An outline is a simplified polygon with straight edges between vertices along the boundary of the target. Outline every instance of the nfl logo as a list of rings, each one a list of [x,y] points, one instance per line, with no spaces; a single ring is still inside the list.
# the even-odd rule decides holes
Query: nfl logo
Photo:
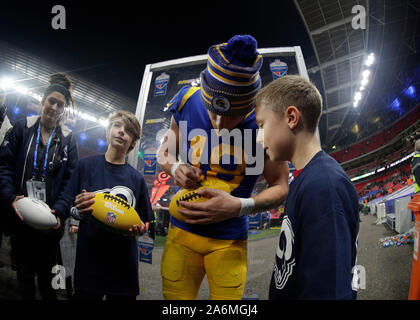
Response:
[[[259,298],[258,294],[254,293],[251,289],[246,289],[242,298],[242,300],[259,300]]]
[[[147,263],[152,264],[152,253],[154,245],[153,239],[146,235],[145,235],[141,237],[141,238],[137,243],[138,247],[139,257],[139,261]]]
[[[112,224],[115,223],[116,219],[116,215],[111,212],[108,212],[106,217],[105,219],[108,224]]]

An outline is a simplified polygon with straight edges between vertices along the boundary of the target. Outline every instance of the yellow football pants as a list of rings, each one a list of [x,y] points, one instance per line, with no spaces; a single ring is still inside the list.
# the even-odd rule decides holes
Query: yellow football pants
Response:
[[[241,300],[246,281],[247,263],[247,240],[226,240],[209,238],[193,234],[174,226],[170,226],[168,235],[163,254],[161,264],[162,288],[164,299],[169,300],[192,300],[197,299],[200,286],[205,274],[207,274],[211,300]]]

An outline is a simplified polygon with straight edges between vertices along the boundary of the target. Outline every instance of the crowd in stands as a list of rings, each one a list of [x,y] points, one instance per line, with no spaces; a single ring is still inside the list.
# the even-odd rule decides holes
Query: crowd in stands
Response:
[[[407,128],[413,125],[420,117],[420,108],[416,107],[410,112],[405,116],[400,119],[387,128],[360,141],[356,143],[350,145],[338,151],[331,153],[331,156],[337,160],[338,162],[343,163],[356,158],[362,155],[367,154],[385,145],[391,141],[399,134]]]
[[[347,175],[352,178],[377,170],[378,168],[387,167],[392,163],[408,155],[412,152],[412,144],[407,142],[407,146],[399,150],[393,152],[389,154],[380,154],[376,156],[374,160],[366,164],[346,171]]]
[[[410,168],[409,165],[403,168],[394,170],[390,173],[381,176],[355,185],[360,197],[368,196],[367,198],[368,202],[376,198],[382,197],[388,194],[390,194],[408,185],[412,184]]]
[[[382,150],[385,152],[375,153],[375,158],[366,163],[346,171],[347,175],[351,178],[353,178],[384,168],[381,173],[375,173],[375,177],[355,184],[356,189],[360,197],[365,197],[368,202],[374,199],[379,198],[392,193],[408,185],[412,185],[410,165],[408,163],[401,168],[391,170],[390,165],[396,161],[403,158],[412,152],[412,143],[408,143],[402,147],[400,143],[396,148],[392,149],[392,145],[404,130],[414,125],[418,126],[416,123],[420,117],[420,107],[418,106],[398,120],[392,123],[388,122],[389,126],[376,133],[371,134],[369,137],[355,143],[348,145],[340,150],[331,153],[330,155],[340,163],[344,163],[370,153],[383,147],[390,143],[390,145]]]

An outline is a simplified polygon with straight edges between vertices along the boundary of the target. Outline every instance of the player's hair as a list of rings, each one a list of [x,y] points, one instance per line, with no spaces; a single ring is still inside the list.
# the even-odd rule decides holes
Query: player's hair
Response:
[[[120,119],[124,122],[125,128],[129,134],[133,136],[133,142],[136,142],[135,143],[140,139],[141,135],[141,130],[142,132],[141,126],[138,120],[132,112],[122,110],[118,110],[111,113],[108,118],[107,132],[109,132],[111,128],[112,124],[115,120]],[[134,147],[130,146],[128,150],[127,154],[131,152]]]
[[[294,106],[301,111],[303,117],[304,127],[309,131],[313,133],[316,129],[319,121],[322,109],[322,97],[315,85],[300,76],[294,75],[288,75],[275,80],[270,83],[262,89],[260,91],[257,95],[255,101],[256,109],[264,105],[272,110],[282,116],[287,108],[290,106]]]

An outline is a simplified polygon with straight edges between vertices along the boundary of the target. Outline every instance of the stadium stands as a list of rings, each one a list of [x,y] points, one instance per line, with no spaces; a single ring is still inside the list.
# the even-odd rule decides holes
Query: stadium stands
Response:
[[[400,134],[407,129],[411,127],[412,131],[408,131],[408,138],[414,131],[414,135],[418,134],[415,126],[413,126],[420,118],[420,104],[404,116],[393,123],[389,126],[370,136],[341,150],[336,151],[331,154],[343,167],[350,178],[355,180],[355,187],[360,197],[369,201],[394,192],[412,183],[410,176],[411,173],[408,159],[394,167],[390,168],[390,165],[405,157],[411,153],[413,148],[412,143],[406,143],[405,136]],[[373,173],[372,175],[363,178],[363,175]],[[382,167],[381,173],[376,171]]]
[[[384,167],[402,158],[411,152],[412,148],[412,146],[410,145],[400,150],[395,151],[394,153],[390,154],[383,158],[377,158],[376,160],[356,168],[346,171],[347,175],[351,178],[353,178],[361,175],[365,173],[373,171],[378,168],[384,166]]]
[[[373,198],[378,197],[394,192],[411,183],[411,179],[409,179],[410,173],[410,165],[408,164],[400,168],[395,169],[391,171],[375,177],[366,181],[360,183],[356,183],[355,187],[360,197],[364,196],[369,195]]]
[[[331,153],[331,156],[341,163],[345,163],[362,155],[367,154],[371,152],[380,148],[393,140],[399,134],[407,128],[413,125],[420,117],[420,105],[413,109],[413,110],[390,126],[375,134],[356,143],[351,145],[344,149]]]

